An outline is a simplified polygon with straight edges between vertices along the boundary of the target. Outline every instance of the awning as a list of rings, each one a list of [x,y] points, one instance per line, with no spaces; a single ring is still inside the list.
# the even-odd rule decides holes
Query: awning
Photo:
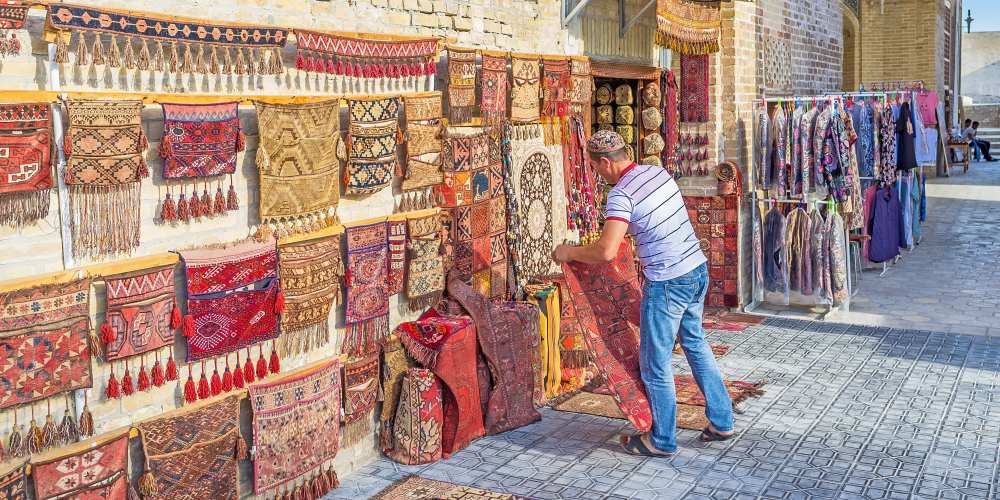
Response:
[[[658,80],[661,71],[659,68],[641,65],[625,64],[603,62],[591,60],[591,75],[595,77],[624,79]]]
[[[694,55],[718,52],[721,27],[720,0],[657,0],[657,24],[656,43],[681,54]]]

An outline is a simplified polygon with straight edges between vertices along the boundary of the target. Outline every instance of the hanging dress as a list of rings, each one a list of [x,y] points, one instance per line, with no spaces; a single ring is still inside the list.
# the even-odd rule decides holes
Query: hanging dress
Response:
[[[910,170],[917,167],[915,144],[915,129],[912,117],[912,111],[909,102],[903,102],[899,107],[899,113],[896,125],[897,147],[898,147],[897,170]]]
[[[787,279],[785,275],[786,263],[785,247],[786,225],[786,219],[777,208],[773,208],[765,215],[763,250],[764,287],[767,291],[787,293]]]
[[[874,198],[873,213],[869,230],[871,237],[869,252],[869,260],[877,263],[889,261],[899,255],[900,239],[900,206],[897,191],[893,186],[878,189]]]

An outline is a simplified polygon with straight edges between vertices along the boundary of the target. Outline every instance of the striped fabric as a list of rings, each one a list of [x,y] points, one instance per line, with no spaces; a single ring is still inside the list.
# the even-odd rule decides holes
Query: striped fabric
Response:
[[[607,220],[619,220],[629,224],[629,232],[636,238],[637,252],[646,278],[653,281],[663,281],[682,276],[707,261],[691,223],[678,185],[665,169],[649,165],[638,165],[634,163],[622,173],[618,183],[609,192],[606,210]]]

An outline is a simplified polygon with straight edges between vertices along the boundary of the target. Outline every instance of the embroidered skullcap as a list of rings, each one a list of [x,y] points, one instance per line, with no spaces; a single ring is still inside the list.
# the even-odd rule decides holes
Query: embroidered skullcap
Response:
[[[592,135],[587,144],[588,151],[594,153],[608,153],[618,151],[625,148],[626,144],[622,137],[616,132],[609,130],[599,130]]]

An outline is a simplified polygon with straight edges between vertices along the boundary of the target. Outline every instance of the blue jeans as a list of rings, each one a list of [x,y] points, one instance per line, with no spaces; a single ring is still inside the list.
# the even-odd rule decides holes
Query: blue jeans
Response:
[[[694,270],[680,277],[660,282],[644,280],[640,332],[640,367],[652,413],[653,425],[651,435],[652,444],[661,451],[670,452],[676,450],[676,392],[671,363],[675,336],[679,333],[681,346],[691,367],[695,380],[705,397],[707,418],[717,431],[726,432],[733,431],[733,406],[713,353],[704,335],[702,324],[705,298],[708,286],[707,266],[703,264]]]

